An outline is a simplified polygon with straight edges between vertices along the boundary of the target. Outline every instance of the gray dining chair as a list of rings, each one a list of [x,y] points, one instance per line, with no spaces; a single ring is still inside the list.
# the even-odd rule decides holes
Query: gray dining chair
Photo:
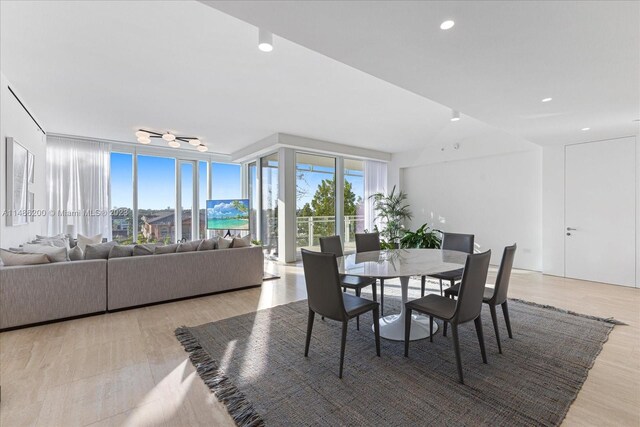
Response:
[[[464,252],[469,254],[473,254],[474,248],[474,235],[470,234],[463,234],[443,232],[441,249],[446,250],[450,250]],[[449,281],[451,287],[456,283],[454,282],[461,280],[463,269],[458,269],[454,270],[430,275],[428,276],[432,278],[439,279],[440,289],[440,295],[443,296],[443,280]],[[421,296],[424,297],[426,284],[426,277],[422,275],[421,282]]]
[[[376,251],[380,251],[381,249],[380,236],[378,232],[374,232],[370,233],[355,233],[356,248],[356,252],[358,253]],[[384,316],[384,278],[379,278],[380,288],[380,307],[381,315]]]
[[[481,352],[483,362],[487,363],[481,319],[482,303],[483,294],[489,266],[491,251],[467,256],[460,286],[459,298],[455,300],[445,297],[431,294],[419,299],[407,302],[405,306],[406,310],[405,319],[405,357],[408,357],[410,332],[412,320],[411,315],[414,310],[429,316],[430,322],[430,341],[433,342],[433,328],[434,318],[450,323],[452,329],[453,343],[460,383],[464,384],[458,333],[458,325],[474,321]]]
[[[308,297],[308,321],[304,356],[308,357],[311,336],[316,313],[329,319],[342,322],[342,334],[340,356],[339,378],[342,378],[347,333],[349,320],[372,310],[376,350],[376,355],[380,357],[379,307],[378,303],[370,300],[348,294],[341,291],[341,284],[335,255],[309,251],[302,248],[302,256],[305,280]]]
[[[498,272],[494,288],[484,287],[483,302],[489,306],[500,355],[502,353],[501,344],[497,319],[496,307],[501,305],[508,333],[509,339],[513,338],[508,309],[507,295],[513,263],[517,247],[515,243],[511,246],[505,247],[501,263]],[[457,284],[445,290],[445,296],[452,298],[459,296],[460,286]],[[446,323],[445,325],[445,336],[446,334]]]
[[[372,296],[374,301],[377,301],[376,288],[376,280],[373,278],[364,277],[342,274],[340,274],[340,279],[343,290],[350,289],[354,290],[356,296],[360,297],[362,289],[368,286],[372,286]],[[340,236],[334,235],[336,236],[323,237],[319,238],[321,253],[331,253],[338,257],[343,257],[343,250]],[[357,328],[359,331],[359,315],[356,319]]]

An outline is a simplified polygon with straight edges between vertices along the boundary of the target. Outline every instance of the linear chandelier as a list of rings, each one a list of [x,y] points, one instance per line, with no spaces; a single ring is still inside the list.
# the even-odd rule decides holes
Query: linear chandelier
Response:
[[[169,132],[161,133],[142,129],[135,132],[138,142],[145,145],[150,143],[152,138],[160,138],[166,141],[171,148],[178,148],[181,146],[180,142],[184,142],[196,147],[197,151],[204,152],[208,151],[208,147],[201,142],[197,137],[178,136]]]

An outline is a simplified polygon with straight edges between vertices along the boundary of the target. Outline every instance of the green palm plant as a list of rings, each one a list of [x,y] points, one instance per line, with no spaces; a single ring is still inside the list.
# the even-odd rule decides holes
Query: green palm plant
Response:
[[[381,192],[371,195],[370,198],[374,200],[374,209],[376,212],[376,217],[380,219],[383,227],[380,234],[388,245],[397,247],[404,233],[404,228],[403,221],[412,219],[412,214],[409,208],[409,204],[406,203],[407,195],[402,191],[396,192],[396,186],[394,186],[390,194],[387,195]]]
[[[439,249],[441,246],[441,230],[431,229],[426,222],[414,232],[410,231],[406,231],[400,241],[400,246],[403,248],[422,248]]]

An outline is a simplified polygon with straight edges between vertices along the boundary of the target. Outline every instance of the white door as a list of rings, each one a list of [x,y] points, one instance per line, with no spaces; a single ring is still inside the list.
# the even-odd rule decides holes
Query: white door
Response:
[[[565,146],[565,277],[629,286],[635,286],[636,236],[635,171],[636,167],[635,152],[635,137]]]

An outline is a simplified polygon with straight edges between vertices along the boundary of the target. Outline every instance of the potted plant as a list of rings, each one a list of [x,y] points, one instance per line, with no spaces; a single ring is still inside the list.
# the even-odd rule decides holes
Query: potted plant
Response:
[[[426,222],[414,232],[410,231],[406,231],[400,241],[401,248],[422,248],[439,249],[441,246],[441,230],[431,229]]]
[[[380,219],[382,224],[383,228],[380,232],[381,237],[384,239],[381,243],[382,248],[398,248],[401,239],[404,233],[404,227],[403,222],[412,218],[412,214],[406,201],[407,197],[406,193],[400,191],[396,194],[396,186],[394,186],[390,194],[376,193],[369,197],[374,200],[374,209],[376,212],[376,217]]]

